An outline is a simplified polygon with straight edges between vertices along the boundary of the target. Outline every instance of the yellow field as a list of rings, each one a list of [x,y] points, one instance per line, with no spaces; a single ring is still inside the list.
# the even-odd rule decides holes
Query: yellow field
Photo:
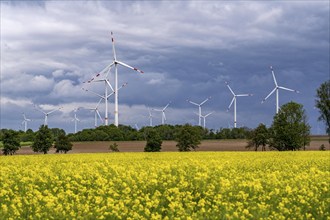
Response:
[[[200,152],[180,153],[176,152],[158,153],[124,153],[90,154],[9,156],[0,158],[0,219],[162,219],[318,219],[330,219],[330,194],[329,190],[330,176],[330,152],[310,152]]]

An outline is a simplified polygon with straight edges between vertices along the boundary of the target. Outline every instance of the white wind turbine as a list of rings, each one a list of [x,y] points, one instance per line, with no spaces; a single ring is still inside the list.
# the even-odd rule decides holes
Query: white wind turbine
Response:
[[[144,72],[136,68],[130,66],[120,61],[118,61],[116,56],[114,40],[113,33],[111,32],[112,39],[113,53],[113,61],[112,65],[115,65],[115,92],[116,90],[115,97],[115,126],[118,126],[119,122],[118,115],[119,115],[118,104],[118,68],[117,66],[118,64],[136,71],[142,73]]]
[[[263,99],[261,103],[264,103],[276,90],[276,114],[278,113],[279,109],[279,89],[285,90],[293,92],[299,93],[299,91],[291,89],[284,87],[278,85],[275,77],[274,71],[272,66],[270,66],[270,68],[272,72],[273,79],[275,84],[275,88],[266,96],[267,97]]]
[[[170,102],[162,109],[154,109],[152,110],[162,112],[162,124],[163,126],[166,120],[166,117],[165,112],[166,108],[170,105],[171,102]]]
[[[229,83],[227,82],[225,82],[226,84],[233,96],[233,98],[229,106],[228,107],[227,111],[229,111],[229,110],[233,103],[234,103],[234,128],[238,127],[237,126],[237,122],[236,109],[236,101],[237,97],[252,96],[252,94],[235,94],[229,85]]]
[[[189,100],[187,100],[188,102],[194,105],[198,106],[199,111],[198,115],[199,117],[199,121],[198,125],[201,126],[201,119],[202,117],[201,106],[211,98],[211,96],[209,97],[203,101],[199,104],[191,101]]]
[[[205,115],[200,115],[203,119],[203,128],[206,128],[206,118],[210,115],[214,113],[215,112],[211,112]]]
[[[103,99],[104,98],[100,98],[100,99],[95,108],[88,108],[86,109],[94,111],[94,125],[96,129],[97,125],[97,115],[102,123],[103,123],[103,120],[98,110],[98,107],[101,102]]]
[[[22,126],[24,123],[24,132],[28,131],[27,130],[27,122],[32,120],[27,118],[26,117],[25,113],[22,113],[24,120],[22,122]]]
[[[39,108],[35,105],[34,105],[36,109],[37,110],[41,112],[45,115],[44,124],[45,126],[48,125],[48,116],[52,113],[58,110],[62,109],[62,107],[58,108],[48,112],[46,112],[41,109],[40,110],[40,106]]]
[[[112,89],[112,92],[109,94],[106,88],[105,94],[104,96],[97,93],[91,90],[90,90],[83,88],[81,88],[85,91],[88,91],[100,97],[101,99],[98,104],[97,106],[99,105],[101,100],[105,100],[105,106],[106,104],[105,112],[105,125],[109,125],[107,124],[106,123],[108,123],[108,109],[107,104],[108,106],[108,100],[111,95],[116,94],[115,89],[114,91],[109,82],[110,81],[106,81],[111,89]],[[129,83],[124,83],[124,84],[120,86],[117,90],[119,91],[119,90],[124,87]],[[96,114],[99,114],[99,112],[97,111],[98,113]]]
[[[214,113],[212,112],[211,112],[203,116],[202,114],[201,116],[203,119],[203,127],[206,128],[206,118],[210,115]]]
[[[148,106],[149,117],[148,115],[149,119],[149,124],[152,128],[152,124],[153,120],[152,121],[153,116],[149,107]]]
[[[77,112],[80,108],[75,108],[74,111],[74,117],[72,121],[74,121],[75,125],[75,128],[74,133],[77,133],[77,122],[81,122],[80,121],[77,116],[76,114]]]

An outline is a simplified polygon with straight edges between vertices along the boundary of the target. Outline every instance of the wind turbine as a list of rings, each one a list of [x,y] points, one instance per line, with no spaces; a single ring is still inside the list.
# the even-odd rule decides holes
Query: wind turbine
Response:
[[[279,89],[285,90],[293,92],[299,93],[299,91],[291,89],[285,87],[279,86],[276,80],[273,68],[271,65],[270,67],[272,74],[275,86],[275,88],[266,96],[267,97],[263,99],[261,103],[264,103],[276,90],[276,114],[278,113],[279,109]]]
[[[100,99],[95,108],[86,108],[89,110],[93,110],[94,112],[94,125],[96,129],[97,125],[97,115],[102,123],[103,123],[103,120],[98,110],[98,107],[101,102],[103,99],[104,98],[100,98]]]
[[[203,119],[203,126],[205,130],[206,127],[206,118],[210,115],[214,113],[215,112],[211,112],[205,115],[200,115]]]
[[[148,106],[149,117],[148,115],[149,119],[149,124],[152,128],[152,122],[153,122],[152,118],[153,118],[150,108]]]
[[[199,104],[195,102],[193,102],[189,100],[187,100],[188,102],[194,105],[198,106],[199,110],[198,117],[199,115],[199,126],[201,126],[201,121],[202,115],[201,110],[201,106],[211,98],[211,96],[209,97],[203,101]]]
[[[112,90],[112,91],[109,95],[107,90],[106,88],[105,94],[104,96],[97,93],[91,90],[90,90],[83,88],[81,88],[85,91],[88,91],[100,97],[102,99],[99,101],[104,100],[105,100],[105,106],[106,104],[105,111],[105,125],[109,125],[107,124],[108,122],[108,109],[107,105],[108,103],[108,99],[111,95],[116,94],[115,90],[112,89],[114,88],[112,88],[110,83],[108,82],[110,81],[106,81]],[[124,83],[124,84],[120,86],[117,90],[119,91],[119,90],[124,87],[129,83]],[[98,103],[97,107],[99,105]]]
[[[162,112],[162,124],[163,126],[166,120],[166,117],[165,112],[166,108],[170,105],[171,102],[170,102],[162,109],[154,109],[152,110]]]
[[[112,65],[115,65],[115,92],[116,90],[115,97],[115,126],[118,126],[119,122],[118,115],[119,115],[118,104],[118,68],[118,64],[122,66],[126,67],[141,73],[145,73],[144,72],[136,68],[130,66],[122,62],[117,60],[115,49],[115,45],[114,41],[113,32],[111,32],[112,41],[113,51],[113,61]]]
[[[36,109],[37,110],[41,112],[45,115],[44,124],[45,126],[48,125],[48,116],[52,113],[58,110],[62,109],[62,107],[58,108],[48,112],[46,112],[39,108],[35,105],[34,105]]]
[[[80,108],[75,108],[74,111],[74,117],[72,121],[76,122],[75,123],[75,129],[74,133],[77,133],[77,122],[80,122],[80,120],[78,119],[76,114],[77,112]]]
[[[237,97],[252,96],[252,94],[235,94],[229,85],[229,83],[227,82],[225,82],[226,84],[233,96],[233,98],[229,106],[228,107],[227,111],[229,111],[229,110],[233,103],[234,103],[234,128],[238,127],[237,126],[236,108],[236,101]]]
[[[27,118],[26,117],[25,113],[22,113],[24,120],[22,122],[22,126],[24,123],[24,132],[28,131],[27,130],[27,122],[32,120]]]

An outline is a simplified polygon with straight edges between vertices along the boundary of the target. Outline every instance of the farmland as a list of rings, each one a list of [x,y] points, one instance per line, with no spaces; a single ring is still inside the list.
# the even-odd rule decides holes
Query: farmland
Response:
[[[247,140],[243,139],[228,139],[226,140],[206,140],[202,141],[197,151],[253,151],[250,149],[246,149]],[[93,142],[73,142],[73,150],[68,152],[71,154],[74,153],[96,153],[109,152],[109,145],[115,143],[112,141],[95,141]],[[121,152],[143,152],[146,142],[144,141],[116,141],[119,147],[118,147]],[[306,150],[319,150],[320,145],[323,143],[327,150],[330,150],[328,142],[327,136],[312,136],[310,146],[306,146]],[[162,152],[173,151],[178,151],[175,141],[163,141],[162,148]],[[22,147],[16,154],[35,154],[30,147]],[[49,153],[53,153],[56,151],[52,148]]]
[[[184,153],[174,152],[152,153],[107,153],[55,155],[21,155],[9,157],[2,157],[0,161],[0,214],[1,218],[26,219],[151,219],[301,219],[329,219],[330,201],[329,185],[330,177],[329,151],[323,152],[319,151],[277,152],[196,152]]]

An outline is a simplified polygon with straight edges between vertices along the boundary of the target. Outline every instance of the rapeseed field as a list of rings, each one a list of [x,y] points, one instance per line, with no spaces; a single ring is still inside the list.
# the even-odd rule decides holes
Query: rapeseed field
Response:
[[[119,153],[97,154],[39,155],[0,157],[0,219],[275,219],[330,219],[330,195],[329,191],[330,175],[330,152],[312,152],[222,152],[158,153]]]

